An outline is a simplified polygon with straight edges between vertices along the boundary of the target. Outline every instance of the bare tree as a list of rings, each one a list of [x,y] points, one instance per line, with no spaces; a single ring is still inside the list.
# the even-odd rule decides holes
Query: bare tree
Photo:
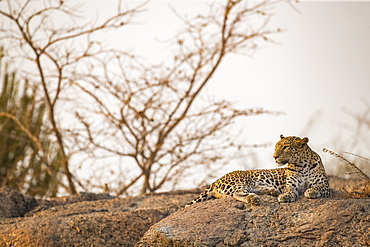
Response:
[[[279,28],[271,31],[267,26],[270,16],[265,10],[278,2],[262,1],[251,2],[243,1],[226,1],[213,4],[208,15],[199,15],[191,19],[183,19],[184,29],[173,37],[172,42],[174,48],[173,57],[157,65],[149,65],[136,58],[118,51],[99,60],[90,61],[88,73],[76,73],[71,81],[91,98],[86,109],[76,110],[76,115],[85,128],[88,141],[100,150],[123,157],[133,170],[137,166],[136,174],[122,183],[116,194],[126,193],[128,189],[141,181],[141,194],[158,190],[167,182],[175,183],[185,175],[184,171],[202,166],[212,171],[238,157],[237,153],[247,146],[236,143],[237,137],[230,134],[230,128],[237,117],[273,113],[262,109],[237,110],[228,100],[210,101],[201,100],[201,93],[205,86],[210,82],[226,55],[234,53],[248,53],[257,48],[260,41],[268,41],[270,35],[279,32]],[[256,19],[263,20],[258,24],[251,25]]]
[[[78,15],[77,7],[72,6],[64,1],[50,1],[16,0],[6,0],[0,2],[0,39],[5,47],[5,56],[13,61],[20,61],[16,72],[21,74],[30,81],[41,86],[43,93],[42,98],[47,108],[47,121],[50,127],[50,132],[54,137],[57,144],[62,163],[63,172],[68,184],[63,186],[70,194],[76,194],[76,187],[70,169],[70,159],[76,150],[70,143],[66,141],[68,132],[64,132],[57,115],[63,104],[63,93],[68,87],[68,78],[75,65],[82,60],[91,58],[105,51],[99,48],[91,39],[91,35],[99,31],[121,27],[129,23],[131,19],[143,6],[126,10],[122,10],[119,5],[117,14],[98,24],[83,23]],[[37,140],[32,139],[38,148],[38,154],[47,166],[51,166],[51,162],[43,152]],[[58,22],[58,17],[65,17],[63,23]]]
[[[98,32],[122,27],[130,23],[136,15],[142,11],[146,2],[123,11],[119,3],[115,15],[99,23],[84,22],[78,15],[78,9],[64,1],[51,1],[15,0],[0,1],[0,39],[6,46],[6,58],[20,62],[19,72],[30,81],[41,86],[43,94],[39,99],[44,101],[48,111],[48,124],[58,146],[64,174],[68,184],[63,186],[71,195],[76,193],[75,181],[82,185],[70,171],[70,162],[73,155],[81,152],[95,159],[102,155],[108,154],[124,158],[126,163],[122,164],[135,172],[132,176],[122,178],[116,195],[123,194],[141,182],[140,193],[152,192],[161,188],[167,183],[173,184],[191,168],[204,167],[211,171],[235,158],[247,145],[237,143],[237,136],[229,134],[236,117],[268,113],[277,114],[261,109],[247,109],[239,110],[226,100],[212,101],[201,99],[202,92],[228,54],[238,53],[247,54],[256,49],[261,41],[269,41],[269,36],[281,30],[268,28],[271,7],[281,1],[218,1],[211,5],[210,13],[183,20],[183,29],[172,38],[173,56],[155,65],[146,63],[125,51],[106,47],[95,39]],[[47,165],[51,163],[40,147],[38,151]],[[67,113],[63,112],[67,109],[75,114],[66,123]],[[63,16],[63,22],[54,18]]]

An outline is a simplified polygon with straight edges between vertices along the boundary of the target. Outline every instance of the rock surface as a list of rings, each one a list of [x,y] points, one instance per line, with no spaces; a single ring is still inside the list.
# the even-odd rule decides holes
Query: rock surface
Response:
[[[0,205],[5,205],[0,213],[0,246],[68,246],[133,246],[153,224],[168,216],[194,197],[195,193],[171,195],[166,194],[124,198],[112,198],[104,194],[83,193],[78,196],[72,196],[50,200],[34,200],[33,209],[28,208],[28,213],[24,214],[25,204],[23,195],[7,187],[5,193],[0,194]]]
[[[215,246],[219,247],[224,246],[370,246],[370,198],[364,199],[321,199],[309,200],[301,197],[297,202],[288,204],[279,204],[276,199],[269,196],[262,196],[263,203],[257,206],[246,205],[231,198],[225,198],[217,200],[212,200],[192,205],[186,208],[181,209],[168,217],[152,226],[136,246]]]
[[[0,219],[2,218],[19,217],[23,216],[37,205],[38,205],[36,199],[35,199],[31,197],[26,197],[13,189],[9,188],[10,187],[6,187],[0,190]]]
[[[263,202],[258,206],[245,205],[231,198],[227,198],[198,203],[184,209],[183,206],[199,194],[199,190],[181,192],[181,191],[125,198],[114,198],[106,194],[82,193],[78,195],[46,200],[38,200],[23,195],[9,188],[5,188],[0,194],[0,246],[130,246],[199,246],[363,246],[370,246],[370,198],[358,199],[347,199],[340,197],[344,194],[336,193],[333,198],[327,199],[310,200],[300,197],[297,202],[289,204],[279,204],[274,197],[262,196]],[[336,184],[331,180],[330,185],[338,190],[343,186],[342,182]],[[350,185],[346,179],[345,184]]]

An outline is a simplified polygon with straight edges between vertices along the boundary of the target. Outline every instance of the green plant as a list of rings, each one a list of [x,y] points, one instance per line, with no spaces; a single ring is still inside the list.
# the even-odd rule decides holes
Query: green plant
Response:
[[[60,157],[57,153],[53,144],[44,132],[45,128],[43,121],[45,114],[45,104],[37,101],[37,87],[31,87],[27,81],[21,82],[17,80],[15,72],[10,72],[8,68],[8,64],[3,64],[0,53],[0,71],[1,79],[0,84],[1,88],[0,95],[0,187],[9,186],[32,196],[55,196],[58,190],[58,180],[56,171],[60,168]],[[49,165],[46,161],[46,155],[51,161]]]

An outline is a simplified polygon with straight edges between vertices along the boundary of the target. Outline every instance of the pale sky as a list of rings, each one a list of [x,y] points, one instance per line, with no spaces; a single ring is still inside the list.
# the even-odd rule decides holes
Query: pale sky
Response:
[[[370,2],[355,3],[335,2],[304,2],[296,5],[302,14],[291,11],[286,5],[276,12],[275,23],[288,30],[276,38],[282,45],[271,45],[256,53],[253,60],[259,68],[259,77],[263,80],[255,87],[244,86],[247,92],[244,97],[251,100],[244,99],[243,104],[258,105],[286,112],[285,116],[274,118],[265,119],[259,122],[258,126],[265,127],[255,135],[258,139],[261,135],[272,141],[281,133],[285,135],[306,135],[311,139],[310,146],[318,152],[325,161],[329,155],[321,153],[322,146],[331,149],[339,148],[337,141],[344,142],[353,137],[353,132],[345,129],[340,125],[347,124],[354,126],[355,122],[342,110],[346,108],[356,112],[362,112],[366,107],[364,100],[370,105]],[[364,144],[359,149],[362,155],[368,157],[370,153],[370,147]],[[347,151],[355,152],[349,141],[343,148]],[[310,129],[306,125],[310,119],[316,119]],[[370,133],[363,133],[369,137]]]
[[[355,122],[342,110],[346,108],[356,112],[362,112],[370,103],[370,2],[353,3],[337,2],[304,2],[296,5],[301,13],[293,12],[288,6],[283,5],[276,12],[276,16],[271,22],[287,30],[275,38],[280,45],[269,45],[255,53],[252,59],[243,61],[238,68],[240,72],[233,81],[236,87],[229,87],[221,82],[214,86],[229,98],[236,97],[242,106],[261,106],[268,109],[283,111],[286,115],[278,117],[259,117],[252,120],[245,120],[245,133],[248,141],[257,142],[264,140],[276,142],[279,134],[290,135],[309,136],[311,147],[318,152],[325,161],[328,155],[321,152],[322,147],[334,149],[343,146],[344,150],[356,152],[352,149],[350,140],[353,136],[353,132],[343,128],[343,124],[354,126]],[[358,150],[364,156],[369,157],[370,147],[364,143]],[[316,119],[310,127],[306,125],[310,119]],[[268,157],[268,151],[262,155]],[[338,144],[337,141],[349,144]],[[370,133],[362,133],[369,137]]]
[[[353,119],[346,114],[343,109],[361,113],[370,103],[370,2],[309,2],[295,3],[296,11],[286,4],[281,4],[275,11],[271,23],[273,27],[279,27],[286,31],[272,37],[278,44],[266,43],[250,57],[240,56],[230,56],[219,69],[204,93],[213,95],[217,98],[224,98],[237,102],[237,106],[241,108],[257,107],[284,112],[283,116],[262,116],[245,118],[237,123],[243,130],[242,141],[249,144],[269,142],[273,144],[279,140],[279,134],[305,136],[310,137],[310,145],[325,161],[329,157],[320,150],[324,147],[332,149],[342,147],[347,151],[355,152],[349,140],[354,137],[353,132],[342,126],[347,125],[351,128],[355,126]],[[148,4],[147,12],[143,13],[135,25],[115,34],[114,43],[120,46],[126,46],[154,62],[164,60],[163,45],[159,40],[165,40],[171,37],[181,24],[169,8],[169,1],[155,1]],[[171,1],[171,5],[180,14],[191,15],[206,9],[202,1]],[[257,168],[274,167],[272,156],[273,146],[265,149],[256,150],[262,162]],[[359,146],[360,154],[369,158],[370,152],[369,142]],[[233,164],[228,170],[240,169],[255,164]],[[102,1],[95,1],[96,5],[103,9]],[[312,125],[307,123],[313,119]],[[114,0],[108,2],[114,4]],[[369,136],[370,133],[362,133]]]

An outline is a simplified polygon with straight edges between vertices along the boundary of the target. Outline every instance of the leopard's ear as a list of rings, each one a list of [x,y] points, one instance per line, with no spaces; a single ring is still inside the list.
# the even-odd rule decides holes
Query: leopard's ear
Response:
[[[302,147],[309,142],[309,139],[306,137],[305,137],[301,139],[296,142],[298,143],[300,147]]]
[[[286,138],[281,134],[280,137],[282,139]]]

